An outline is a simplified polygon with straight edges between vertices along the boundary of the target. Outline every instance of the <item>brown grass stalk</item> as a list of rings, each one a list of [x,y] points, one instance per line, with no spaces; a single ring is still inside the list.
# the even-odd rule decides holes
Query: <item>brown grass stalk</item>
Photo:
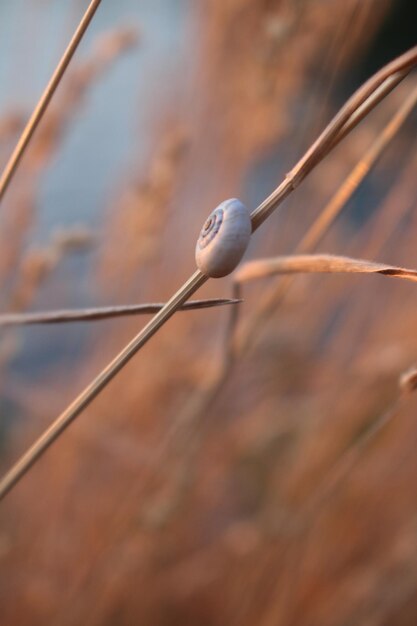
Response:
[[[313,254],[311,255],[291,255],[253,261],[245,264],[238,270],[235,276],[235,281],[240,284],[262,278],[284,274],[307,273],[354,273],[379,274],[417,282],[417,270],[409,269],[365,260],[342,256],[325,254]]]
[[[310,253],[314,251],[349,200],[372,168],[376,164],[382,153],[402,127],[417,103],[417,87],[415,87],[405,101],[347,177],[330,200],[319,214],[294,250],[294,254]],[[231,315],[232,320],[230,324],[228,344],[229,358],[241,353],[249,348],[258,328],[263,326],[292,285],[294,276],[286,276],[279,284],[273,286],[263,294],[256,309],[247,319],[238,336],[234,338],[233,334],[236,328],[239,311],[233,311]],[[240,298],[240,290],[237,284],[232,297]]]
[[[127,316],[151,314],[159,311],[166,305],[163,303],[145,303],[141,304],[122,305],[84,309],[72,309],[42,312],[0,314],[0,327],[31,325],[97,321]],[[183,304],[178,310],[182,311],[197,310],[239,303],[240,299],[215,298],[190,301]]]
[[[294,586],[304,560],[310,534],[314,521],[340,492],[340,488],[361,461],[365,452],[375,441],[380,434],[395,420],[400,417],[401,410],[411,393],[416,391],[417,370],[413,367],[401,375],[398,382],[398,394],[387,409],[376,418],[353,443],[349,446],[326,472],[325,476],[321,479],[303,505],[300,515],[301,523],[295,537],[295,542],[286,544],[283,549],[282,555],[291,552],[290,565],[287,582],[287,594],[286,611],[287,618],[291,619],[291,614],[294,609]]]

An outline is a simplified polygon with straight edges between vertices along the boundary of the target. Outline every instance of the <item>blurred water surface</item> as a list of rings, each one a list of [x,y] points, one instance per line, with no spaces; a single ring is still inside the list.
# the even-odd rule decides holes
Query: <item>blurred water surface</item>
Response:
[[[188,0],[123,0],[116,2],[104,0],[98,10],[85,38],[73,60],[74,65],[87,55],[95,38],[101,33],[127,25],[138,29],[140,36],[139,45],[120,57],[110,69],[95,84],[70,127],[59,152],[43,178],[38,199],[38,225],[36,235],[39,239],[47,235],[48,227],[54,224],[69,224],[80,220],[98,223],[109,193],[134,156],[134,168],[140,168],[145,164],[152,140],[152,112],[156,105],[154,100],[169,95],[179,69],[190,71],[190,56],[192,15]],[[47,82],[75,27],[88,3],[71,0],[56,2],[36,0],[3,0],[0,4],[0,114],[15,108],[29,113]]]

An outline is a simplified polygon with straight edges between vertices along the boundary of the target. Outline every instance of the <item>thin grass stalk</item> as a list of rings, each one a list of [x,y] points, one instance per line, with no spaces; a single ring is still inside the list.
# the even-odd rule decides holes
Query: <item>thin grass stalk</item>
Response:
[[[92,0],[78,26],[69,44],[57,66],[51,78],[35,108],[22,133],[15,148],[8,161],[0,178],[0,202],[1,202],[11,182],[25,151],[28,146],[33,135],[48,107],[51,100],[64,75],[67,68],[92,19],[102,0]]]
[[[244,264],[236,274],[236,282],[240,284],[266,277],[284,274],[313,273],[354,273],[377,274],[417,282],[417,270],[359,259],[337,255],[321,254],[306,254],[304,255],[290,255],[252,261]]]
[[[74,309],[29,313],[20,313],[0,314],[0,327],[18,326],[27,325],[37,325],[97,321],[128,316],[150,314],[160,311],[165,305],[164,303],[147,303],[141,304],[123,305],[85,309]],[[196,300],[187,302],[180,306],[178,311],[182,311],[197,310],[239,303],[240,301],[235,299],[219,298],[214,299]]]
[[[332,144],[332,149],[338,145],[351,131],[354,128],[367,116],[369,112],[373,110],[387,95],[407,77],[410,72],[406,70],[390,76],[368,99],[365,103],[358,108],[338,134],[333,143]]]
[[[194,292],[195,293],[209,278],[197,270],[190,278],[172,297],[165,306],[112,361],[55,421],[51,426],[20,459],[3,478],[0,482],[0,500],[4,497],[35,462],[81,412],[89,405],[120,370]],[[357,109],[391,76],[401,71],[411,69],[417,62],[417,46],[416,46],[384,67],[359,88],[337,114],[316,141],[272,194],[251,213],[252,227],[253,233],[282,202],[330,151],[332,142]],[[208,396],[212,397],[216,387],[212,387]]]
[[[384,150],[398,133],[413,110],[417,103],[417,87],[412,90],[408,97],[345,180],[318,216],[294,250],[294,254],[302,254],[314,251],[351,197],[376,163]],[[230,336],[228,351],[234,354],[240,354],[249,348],[258,327],[262,327],[285,295],[295,279],[295,276],[287,276],[282,279],[278,285],[273,287],[264,294],[256,310],[248,319],[234,343]],[[235,330],[239,311],[235,311],[234,316],[234,326],[231,330]],[[237,289],[233,290],[233,297],[236,297]],[[229,353],[227,359],[233,358]]]
[[[317,139],[286,177],[279,187],[252,213],[252,220],[253,230],[256,230],[275,209],[301,182],[312,170],[317,165],[328,155],[346,124],[350,121],[349,132],[362,120],[361,116],[355,118],[356,113],[368,101],[366,108],[368,114],[381,99],[374,100],[374,95],[384,82],[400,72],[408,72],[417,64],[417,45],[407,52],[385,66],[356,91],[335,116]]]
[[[416,391],[416,368],[412,369],[401,376],[399,382],[399,392],[386,410],[378,416],[370,426],[355,441],[352,445],[347,448],[329,469],[304,504],[301,514],[301,525],[296,537],[295,552],[291,556],[288,577],[289,601],[287,605],[287,623],[291,621],[291,617],[288,613],[294,610],[294,585],[306,554],[308,541],[314,520],[335,497],[340,493],[339,489],[359,463],[364,453],[374,442],[380,433],[384,431],[392,422],[400,417],[400,413],[411,393]],[[291,550],[291,544],[288,543],[284,549],[285,552]]]
[[[65,430],[83,410],[87,406],[91,403],[110,381],[138,351],[194,292],[206,282],[208,278],[197,270],[190,278],[172,297],[166,304],[132,340],[83,391],[66,410],[62,412],[54,422],[20,459],[4,477],[0,482],[0,500],[4,497],[45,451]]]
[[[340,494],[339,488],[359,463],[365,450],[371,446],[380,433],[384,430],[395,420],[400,417],[400,413],[410,394],[416,390],[416,369],[412,368],[409,372],[404,372],[399,381],[399,392],[388,408],[380,414],[365,432],[358,437],[353,444],[346,449],[313,489],[310,495],[304,503],[300,515],[300,519],[296,526],[297,530],[292,540],[285,543],[279,555],[280,559],[288,558],[288,573],[286,577],[287,599],[283,608],[285,615],[283,623],[292,623],[292,615],[289,615],[294,609],[296,583],[303,561],[308,550],[308,541],[315,518],[323,512],[323,507],[329,504],[333,498]],[[271,588],[271,593],[279,593],[275,583]],[[276,614],[274,610],[274,621],[276,621]],[[262,579],[260,585],[265,584]],[[279,592],[283,593],[281,586]]]
[[[417,143],[410,145],[411,157],[400,176],[385,199],[380,211],[373,215],[361,230],[358,236],[359,241],[354,247],[356,253],[360,252],[367,258],[375,258],[382,254],[390,238],[399,236],[398,225],[403,222],[407,215],[412,216],[414,212],[415,200],[415,173],[417,169],[417,157],[415,150]],[[341,284],[333,284],[333,297],[335,310],[343,304],[344,311],[349,311],[349,323],[342,326],[332,342],[332,352],[337,353],[339,347],[343,346],[343,358],[339,355],[339,363],[345,362],[352,354],[344,348],[348,345],[352,345],[352,337],[361,332],[361,345],[364,350],[366,339],[364,334],[370,323],[374,332],[376,328],[374,320],[364,321],[363,316],[363,309],[361,298],[355,297],[354,291],[360,287],[359,283],[352,286],[348,294]],[[416,232],[410,222],[409,233]]]

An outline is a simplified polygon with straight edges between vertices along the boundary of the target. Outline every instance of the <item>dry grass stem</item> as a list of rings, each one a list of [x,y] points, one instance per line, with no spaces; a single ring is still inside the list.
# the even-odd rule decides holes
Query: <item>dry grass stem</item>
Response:
[[[398,85],[404,80],[409,73],[409,71],[405,70],[391,76],[369,97],[367,101],[356,110],[340,132],[335,140],[332,144],[332,148],[336,146],[348,133],[362,121],[375,106],[379,103]]]
[[[19,140],[0,178],[0,201],[1,201],[10,183],[22,157],[54,94],[74,54],[86,31],[95,13],[102,0],[92,0],[76,30],[70,42],[52,76],[37,105],[25,127]]]
[[[321,510],[324,504],[328,504],[330,498],[336,493],[336,489],[354,468],[358,462],[362,453],[376,438],[381,431],[397,416],[400,405],[400,400],[398,397],[387,411],[386,409],[365,431],[337,460],[332,467],[327,470],[324,478],[306,503],[304,509],[309,518],[304,521],[307,522],[311,515]]]
[[[296,165],[287,175],[285,179],[281,184],[252,214],[253,231],[257,229],[260,225],[276,208],[327,155],[338,142],[337,138],[343,135],[344,129],[349,124],[349,132],[360,122],[363,116],[356,114],[364,105],[368,114],[382,98],[375,98],[375,93],[380,94],[381,85],[391,78],[399,73],[407,73],[417,64],[417,45],[407,52],[385,66],[356,91],[331,121],[322,133]]]
[[[323,512],[337,495],[343,483],[355,469],[363,456],[364,452],[372,445],[382,431],[386,428],[398,417],[406,395],[417,390],[417,369],[413,367],[401,375],[399,382],[399,394],[387,409],[381,414],[363,431],[326,472],[325,476],[314,489],[304,504],[301,513],[302,523],[296,536],[295,553],[292,555],[289,588],[294,584],[307,550],[307,544],[314,519]],[[288,542],[284,547],[284,553],[291,548]]]
[[[417,86],[411,92],[404,102],[370,147],[314,221],[295,249],[294,253],[306,253],[313,252],[359,186],[380,157],[382,153],[402,127],[408,117],[414,109],[417,102]],[[251,316],[249,316],[238,337],[234,337],[239,315],[239,310],[231,311],[231,321],[229,326],[226,359],[230,360],[236,354],[247,349],[250,345],[257,328],[263,325],[292,285],[294,276],[285,276],[278,286],[274,286],[263,295],[258,306]],[[233,297],[240,298],[240,289],[236,283],[233,293]]]
[[[59,416],[45,432],[0,481],[0,499],[4,497],[19,480],[32,466],[36,461],[72,422],[92,401],[137,352],[178,309],[189,297],[207,281],[207,277],[203,275],[200,271],[196,271],[190,278],[172,297],[166,304],[132,340],[83,391],[66,410],[62,412]]]
[[[293,574],[298,570],[303,559],[310,528],[315,517],[320,514],[338,493],[338,489],[356,467],[362,458],[364,451],[372,445],[380,433],[394,421],[399,415],[405,396],[417,390],[417,369],[413,367],[401,375],[399,382],[399,394],[387,409],[374,420],[354,442],[351,446],[346,449],[333,465],[327,470],[326,474],[314,490],[303,506],[301,530],[305,530],[304,537],[297,536],[297,548],[303,547],[297,550],[298,563],[293,562]]]
[[[307,549],[311,530],[315,519],[328,507],[339,492],[340,488],[360,461],[364,452],[375,440],[380,432],[390,424],[398,415],[401,401],[397,398],[395,402],[381,415],[376,419],[369,429],[356,440],[354,444],[342,453],[333,466],[328,469],[324,477],[319,483],[305,503],[302,512],[302,521],[299,532],[296,533],[296,543],[292,543],[293,549],[291,556],[291,566],[288,573],[289,605],[286,612],[292,612],[294,603],[292,590],[300,573]],[[289,552],[292,544],[286,543],[283,549],[283,553]]]
[[[417,104],[417,87],[414,87],[402,105],[383,129],[331,199],[326,205],[302,239],[297,247],[295,252],[310,252],[319,244],[324,235],[340,213],[342,209],[365,178],[371,169],[377,162],[384,150],[403,126],[405,122]]]
[[[165,306],[164,303],[146,303],[142,304],[122,305],[86,309],[64,310],[30,313],[0,314],[0,327],[41,324],[52,324],[61,323],[95,321],[125,316],[150,314],[158,312]],[[177,310],[182,311],[196,310],[240,303],[242,301],[237,299],[217,298],[212,299],[198,300],[186,302]]]
[[[236,282],[243,283],[261,278],[283,274],[302,273],[354,273],[377,274],[405,279],[417,283],[417,270],[410,269],[359,259],[335,255],[320,254],[312,255],[289,255],[245,263],[235,275]]]

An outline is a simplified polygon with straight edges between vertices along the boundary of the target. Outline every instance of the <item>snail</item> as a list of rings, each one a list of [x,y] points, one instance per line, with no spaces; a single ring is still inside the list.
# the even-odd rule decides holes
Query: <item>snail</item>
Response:
[[[195,257],[198,268],[207,276],[215,278],[226,276],[235,269],[246,251],[252,231],[251,220],[249,210],[237,198],[232,198],[221,203],[208,217],[200,233],[196,246]]]

